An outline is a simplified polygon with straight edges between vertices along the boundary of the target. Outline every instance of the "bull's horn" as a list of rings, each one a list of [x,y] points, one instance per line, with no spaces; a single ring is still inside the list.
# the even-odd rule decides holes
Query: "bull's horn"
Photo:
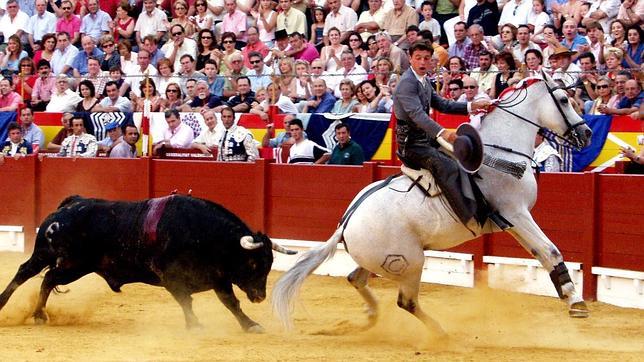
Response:
[[[245,249],[249,250],[253,250],[258,248],[262,246],[263,244],[262,242],[256,243],[255,244],[254,240],[252,236],[242,236],[240,240],[240,245]]]
[[[284,254],[291,255],[297,254],[297,251],[287,249],[278,244],[274,242],[272,242],[272,249],[276,251]]]

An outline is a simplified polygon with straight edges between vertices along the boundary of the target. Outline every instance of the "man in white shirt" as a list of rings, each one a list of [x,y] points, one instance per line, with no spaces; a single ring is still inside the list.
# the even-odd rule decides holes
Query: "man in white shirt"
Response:
[[[552,70],[553,68],[552,80],[561,80],[566,87],[572,86],[577,84],[581,70],[579,66],[572,62],[571,57],[577,54],[576,52],[570,50],[564,46],[560,46],[555,49],[552,55],[551,54],[549,60]]]
[[[216,150],[224,130],[223,125],[217,123],[217,119],[214,111],[209,109],[203,113],[204,121],[208,129],[202,131],[197,138],[196,137],[190,147],[200,150],[204,155],[212,155],[214,150]]]
[[[20,10],[20,6],[16,0],[7,0],[6,5],[6,12],[0,19],[0,31],[4,36],[6,42],[11,35],[17,35],[20,37],[23,44],[27,44],[27,38],[26,31],[29,20],[29,16],[27,14]]]
[[[79,52],[78,48],[77,48],[71,44],[69,34],[60,31],[56,36],[57,45],[51,60],[51,65],[53,74],[64,74],[71,75],[73,69],[72,64],[74,59]]]
[[[192,128],[181,121],[179,112],[175,109],[165,111],[165,117],[168,127],[163,134],[163,139],[153,145],[153,154],[158,154],[162,149],[167,147],[180,148],[190,148],[194,138],[194,134]]]
[[[355,31],[359,33],[362,38],[363,42],[367,42],[367,39],[372,35],[376,33],[383,28],[385,11],[382,6],[382,0],[368,0],[369,9],[361,13],[354,28]]]
[[[524,24],[518,26],[517,33],[517,39],[518,43],[513,47],[513,57],[521,63],[524,63],[525,52],[530,49],[535,49],[541,51],[541,48],[532,42],[530,40],[530,31],[528,25]]]
[[[295,32],[302,34],[307,34],[307,25],[306,16],[300,10],[292,8],[292,0],[279,0],[279,7],[284,11],[278,12],[276,30],[285,30],[287,34],[291,34]]]
[[[119,95],[118,84],[114,81],[109,81],[105,86],[107,97],[103,98],[95,110],[99,112],[131,112],[132,108],[132,104],[130,100],[126,98]]]
[[[342,74],[342,76],[330,77],[328,78],[334,78],[334,85],[332,89],[334,89],[334,94],[337,98],[341,98],[341,95],[339,83],[344,79],[348,79],[352,81],[354,85],[358,85],[362,81],[367,79],[367,72],[362,66],[355,64],[355,57],[351,50],[344,50],[341,54],[341,61],[343,68],[337,70],[336,72]]]
[[[45,0],[36,0],[35,5],[37,13],[30,17],[26,27],[26,31],[28,34],[28,40],[31,47],[34,52],[41,49],[40,43],[44,34],[55,33],[55,30],[57,18],[54,14],[46,11],[47,7],[47,4]]]
[[[304,137],[304,128],[301,120],[295,118],[289,122],[289,128],[291,136],[294,142],[289,151],[290,154],[288,163],[301,164],[325,164],[330,159],[331,151]]]
[[[61,74],[56,77],[56,91],[52,94],[49,102],[46,107],[46,112],[75,112],[76,106],[83,99],[78,94],[69,88],[69,84],[71,80],[66,74]]]
[[[480,53],[479,58],[479,67],[473,69],[470,76],[476,81],[482,92],[489,94],[491,88],[494,83],[495,79],[498,69],[492,62],[493,57],[491,53],[485,50]]]
[[[586,25],[588,21],[594,20],[598,21],[602,27],[605,33],[610,33],[610,23],[614,20],[618,13],[621,4],[620,0],[596,0],[591,3],[590,9],[582,20],[582,24]],[[639,14],[641,16],[643,15]]]
[[[330,28],[334,27],[340,30],[341,36],[340,42],[345,40],[348,35],[348,31],[353,29],[357,22],[357,15],[353,9],[342,5],[340,0],[328,0],[327,5],[329,8],[329,13],[326,17],[323,31],[324,41],[324,45],[329,45],[328,32]]]
[[[523,24],[528,24],[528,17],[532,10],[532,0],[509,0],[503,7],[499,20],[498,25],[498,30],[501,34],[501,28],[506,24],[511,24],[517,27]]]
[[[137,66],[132,66],[124,70],[126,77],[120,89],[120,95],[124,97],[128,87],[137,97],[141,97],[140,82],[145,81],[146,74],[150,77],[154,78],[158,73],[157,69],[150,63],[149,51],[140,48],[137,59]]]
[[[162,39],[166,32],[167,15],[161,10],[156,7],[156,0],[144,0],[143,5],[144,11],[140,13],[135,25],[136,39],[137,44],[141,49],[143,46],[143,39],[148,35],[153,35],[158,39]]]
[[[171,29],[171,39],[160,49],[173,64],[174,69],[177,70],[181,68],[180,58],[186,54],[191,55],[195,60],[197,56],[197,45],[195,41],[185,37],[185,30],[183,26],[178,24],[174,24]]]

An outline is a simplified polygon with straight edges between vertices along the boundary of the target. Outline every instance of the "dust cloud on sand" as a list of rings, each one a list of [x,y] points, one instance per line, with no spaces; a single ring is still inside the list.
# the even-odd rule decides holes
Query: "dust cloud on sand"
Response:
[[[420,361],[435,360],[549,360],[558,359],[591,361],[600,360],[636,361],[641,359],[644,346],[644,311],[620,308],[596,302],[590,303],[591,317],[584,320],[568,318],[565,304],[553,298],[524,295],[482,288],[469,289],[423,284],[421,288],[420,306],[440,323],[450,336],[449,341],[435,341],[420,322],[396,306],[397,287],[391,282],[374,278],[370,282],[380,303],[380,320],[373,329],[363,330],[367,320],[362,301],[352,286],[343,278],[312,276],[305,283],[294,315],[295,331],[285,332],[271,311],[269,303],[251,304],[237,288],[243,311],[267,329],[264,335],[246,334],[211,291],[194,295],[194,310],[204,328],[187,331],[180,307],[164,289],[140,284],[125,285],[121,294],[112,292],[98,275],[89,275],[63,289],[69,289],[68,293],[52,295],[48,304],[49,324],[36,326],[30,316],[35,305],[41,278],[35,277],[17,290],[0,314],[1,359],[14,361],[35,360],[60,361],[275,361],[298,360]],[[0,289],[5,287],[27,255],[15,253],[0,253]],[[280,273],[270,273],[269,294],[273,285]]]

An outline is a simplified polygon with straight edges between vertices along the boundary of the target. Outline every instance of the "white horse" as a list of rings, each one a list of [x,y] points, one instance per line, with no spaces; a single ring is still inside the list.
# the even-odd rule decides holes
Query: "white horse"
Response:
[[[361,196],[373,189],[383,185],[383,181],[376,182],[363,189],[352,202],[341,223],[331,238],[323,245],[304,254],[293,267],[282,276],[274,288],[272,301],[274,310],[287,327],[291,326],[290,316],[295,298],[306,277],[327,259],[333,256],[338,242],[344,241],[348,252],[359,267],[347,277],[366,302],[370,327],[377,321],[377,302],[367,284],[370,274],[375,273],[399,283],[398,305],[418,318],[431,330],[442,336],[444,332],[440,325],[423,312],[418,301],[419,286],[424,262],[424,250],[445,250],[485,234],[502,230],[489,220],[482,227],[473,220],[466,225],[460,223],[446,201],[439,197],[428,197],[406,176],[400,176],[361,200]],[[526,79],[500,99],[495,109],[483,120],[480,131],[487,155],[515,162],[527,161],[533,152],[536,133],[541,126],[547,128],[579,147],[589,144],[591,131],[574,111],[564,90],[558,89],[549,77],[544,74],[545,79],[537,78]],[[560,297],[568,302],[570,317],[588,317],[588,310],[582,298],[576,291],[565,266],[562,255],[534,221],[530,213],[537,196],[537,183],[529,166],[520,178],[483,166],[478,172],[481,177],[477,183],[491,206],[513,225],[508,232],[548,270]]]

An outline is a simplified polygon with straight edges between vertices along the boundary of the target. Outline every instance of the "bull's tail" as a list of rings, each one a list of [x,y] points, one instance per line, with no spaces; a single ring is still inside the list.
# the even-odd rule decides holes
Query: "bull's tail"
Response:
[[[340,226],[329,240],[325,244],[304,253],[294,266],[283,275],[277,282],[272,293],[272,305],[274,311],[287,329],[292,329],[292,322],[290,315],[294,308],[294,302],[305,279],[318,267],[326,260],[332,258],[337,248],[337,243],[341,241],[344,229]]]

